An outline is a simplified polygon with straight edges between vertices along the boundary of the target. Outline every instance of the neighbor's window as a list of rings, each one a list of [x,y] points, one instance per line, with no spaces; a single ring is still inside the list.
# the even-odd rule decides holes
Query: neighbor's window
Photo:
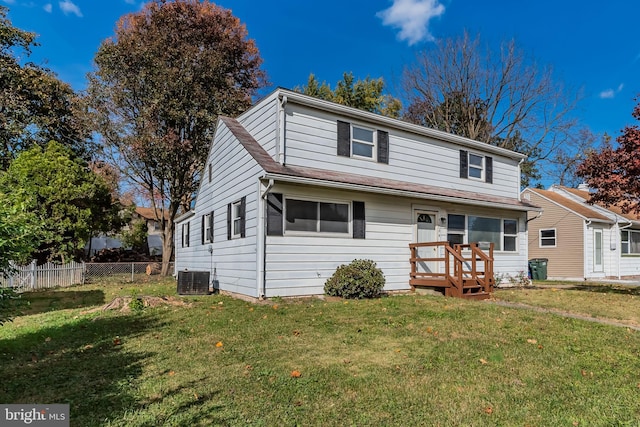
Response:
[[[241,237],[242,231],[242,205],[240,200],[232,204],[232,238],[237,238]]]
[[[464,244],[465,228],[465,215],[449,214],[448,217],[448,228],[447,239],[451,245],[460,244]]]
[[[343,203],[335,203],[290,199],[286,199],[285,207],[286,215],[285,230],[292,232],[346,233],[349,233],[349,204]]]
[[[356,126],[352,126],[352,155],[374,159],[375,143],[375,134],[374,130]]]
[[[518,224],[518,220],[506,219],[503,222],[503,251],[511,251],[513,252],[517,251],[517,244]]]
[[[540,247],[556,247],[556,229],[540,229],[539,232],[539,241]]]
[[[475,154],[469,153],[469,159],[468,174],[469,178],[479,179],[480,180],[484,180],[484,156],[480,156]]]
[[[621,230],[621,254],[640,254],[640,231],[630,230]]]

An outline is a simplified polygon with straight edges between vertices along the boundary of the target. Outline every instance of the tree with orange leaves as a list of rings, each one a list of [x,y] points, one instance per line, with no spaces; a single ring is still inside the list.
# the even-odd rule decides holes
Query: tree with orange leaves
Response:
[[[629,125],[623,129],[621,134],[616,140],[620,146],[615,149],[607,139],[598,151],[589,152],[585,160],[578,168],[577,173],[595,192],[591,194],[590,202],[597,202],[607,206],[615,205],[620,206],[625,213],[629,212],[640,213],[640,127],[636,125]],[[640,104],[634,108],[632,115],[636,120],[640,120]]]
[[[174,219],[179,212],[188,210],[199,183],[209,150],[218,114],[236,116],[250,106],[252,96],[267,83],[265,74],[260,68],[262,61],[254,41],[248,38],[246,28],[231,12],[208,1],[188,0],[156,0],[146,4],[141,11],[126,15],[119,20],[114,36],[101,44],[95,58],[97,69],[90,77],[88,95],[96,120],[96,127],[102,137],[105,153],[120,169],[124,177],[146,191],[148,200],[153,201],[157,220],[163,225],[163,274],[167,274],[174,247]]]

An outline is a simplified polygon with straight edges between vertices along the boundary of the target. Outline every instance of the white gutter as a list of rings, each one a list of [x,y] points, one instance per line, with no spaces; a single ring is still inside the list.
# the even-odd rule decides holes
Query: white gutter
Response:
[[[422,199],[454,203],[486,207],[486,206],[519,211],[541,211],[541,208],[533,208],[503,203],[469,199],[452,196],[429,194],[405,190],[401,190],[377,187],[359,184],[353,184],[313,178],[300,177],[271,173],[267,173],[262,179],[266,179],[297,184],[321,186],[338,189],[351,190],[356,190],[373,193]]]

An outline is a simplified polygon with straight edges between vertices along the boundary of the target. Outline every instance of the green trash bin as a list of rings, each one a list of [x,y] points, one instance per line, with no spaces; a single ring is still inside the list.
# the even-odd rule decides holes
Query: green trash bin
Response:
[[[531,280],[547,280],[547,271],[548,259],[544,258],[536,258],[529,260],[529,267],[531,274]]]

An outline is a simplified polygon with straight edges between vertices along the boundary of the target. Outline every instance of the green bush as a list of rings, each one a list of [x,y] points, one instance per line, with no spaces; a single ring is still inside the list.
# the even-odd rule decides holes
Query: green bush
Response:
[[[324,290],[327,295],[341,297],[350,299],[373,298],[379,296],[385,284],[385,279],[381,270],[377,268],[375,262],[368,260],[355,260],[347,265],[340,265],[332,276],[326,281]]]
[[[21,314],[20,309],[29,305],[28,301],[21,299],[21,295],[17,293],[11,288],[0,288],[0,326],[7,322],[12,321],[13,317]]]

